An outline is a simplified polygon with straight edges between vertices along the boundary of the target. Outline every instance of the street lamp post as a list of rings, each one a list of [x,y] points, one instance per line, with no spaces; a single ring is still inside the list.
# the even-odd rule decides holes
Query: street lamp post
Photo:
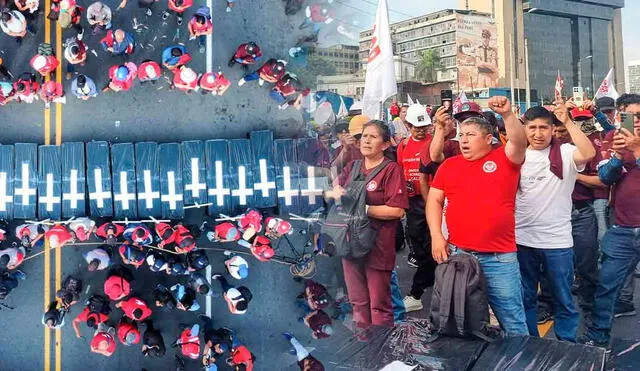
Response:
[[[582,87],[582,72],[581,65],[582,61],[593,58],[592,57],[592,55],[590,55],[583,58],[579,58],[577,63],[578,73],[578,86],[581,87]]]

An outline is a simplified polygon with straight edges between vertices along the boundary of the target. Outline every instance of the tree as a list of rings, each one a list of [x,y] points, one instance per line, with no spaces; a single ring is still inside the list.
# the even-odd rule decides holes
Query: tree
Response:
[[[314,55],[308,56],[307,65],[302,68],[292,68],[293,72],[297,74],[299,80],[303,86],[315,90],[317,83],[317,76],[328,76],[335,75],[337,71],[335,65],[328,60]]]
[[[416,78],[421,81],[429,83],[437,81],[437,72],[441,67],[441,59],[439,54],[436,49],[430,49],[422,52],[421,57],[416,66],[415,73]]]

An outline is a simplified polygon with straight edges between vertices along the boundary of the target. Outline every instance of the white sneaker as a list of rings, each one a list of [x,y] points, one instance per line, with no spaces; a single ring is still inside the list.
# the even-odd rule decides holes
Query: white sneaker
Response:
[[[232,8],[231,10],[231,7],[227,7],[226,10],[227,13],[231,12]]]
[[[243,86],[246,82],[247,81],[243,78],[244,79],[239,80],[238,85],[239,86]]]
[[[264,80],[260,78],[259,81],[259,85],[262,86],[264,85]]]
[[[415,299],[413,296],[409,295],[403,299],[403,301],[407,314],[408,312],[419,311],[423,309],[423,304],[421,300],[419,299]]]

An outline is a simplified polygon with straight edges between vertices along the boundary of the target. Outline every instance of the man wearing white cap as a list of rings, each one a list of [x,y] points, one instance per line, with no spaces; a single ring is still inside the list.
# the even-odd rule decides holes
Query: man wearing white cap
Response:
[[[158,63],[154,61],[147,59],[138,67],[138,77],[139,81],[143,84],[147,82],[151,82],[151,84],[155,84],[155,82],[161,77],[162,73],[161,69]]]
[[[172,90],[174,87],[189,94],[194,90],[196,90],[198,85],[198,75],[193,69],[183,66],[174,71]]]
[[[411,135],[398,144],[397,152],[398,162],[402,167],[406,183],[410,206],[407,214],[407,240],[410,249],[409,264],[417,267],[410,294],[405,297],[404,304],[407,312],[418,311],[423,308],[421,297],[425,289],[433,285],[436,264],[431,255],[431,241],[425,215],[425,205],[428,189],[420,186],[420,159],[424,151],[427,151],[432,137],[427,133],[427,129],[432,123],[425,107],[419,104],[415,104],[407,107],[405,119]]]
[[[225,261],[225,265],[228,272],[233,278],[240,280],[247,278],[249,271],[249,266],[247,261],[243,258],[237,255],[235,255]]]

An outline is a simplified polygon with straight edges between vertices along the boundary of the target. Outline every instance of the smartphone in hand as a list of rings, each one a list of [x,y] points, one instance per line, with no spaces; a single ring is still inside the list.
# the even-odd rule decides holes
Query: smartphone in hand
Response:
[[[584,92],[582,87],[573,87],[573,100],[576,106],[580,108],[582,108],[584,104]]]
[[[634,114],[630,113],[623,112],[621,113],[620,114],[621,122],[621,126],[620,127],[625,129],[629,131],[630,133],[634,133]]]

